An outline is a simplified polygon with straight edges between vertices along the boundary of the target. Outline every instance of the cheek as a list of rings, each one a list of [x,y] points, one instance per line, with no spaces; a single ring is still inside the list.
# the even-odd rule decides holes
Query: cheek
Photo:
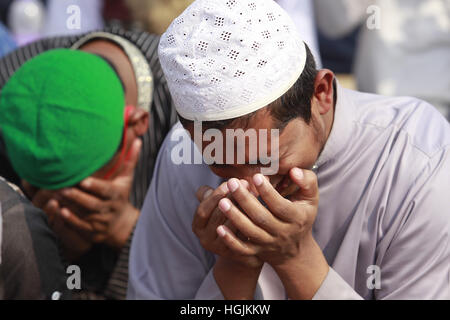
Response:
[[[316,161],[320,152],[322,143],[320,141],[320,131],[314,122],[307,126],[302,120],[295,120],[287,126],[280,139],[280,173],[286,173],[293,167],[298,167],[306,169],[312,167]]]
[[[287,156],[280,158],[279,169],[279,175],[286,175],[292,168],[296,167],[304,169],[307,169],[312,167],[316,161],[318,153],[315,148],[310,147],[303,144],[293,147],[294,152],[290,152]]]

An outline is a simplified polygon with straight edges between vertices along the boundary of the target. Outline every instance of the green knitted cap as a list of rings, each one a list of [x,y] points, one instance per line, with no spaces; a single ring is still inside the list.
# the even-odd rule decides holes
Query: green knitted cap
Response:
[[[125,100],[122,85],[117,75],[107,62],[98,56],[85,52],[66,49],[57,49],[41,54],[25,63],[10,79],[0,93],[0,126],[9,158],[18,175],[36,187],[53,190],[75,185],[98,170],[112,159],[120,144],[124,122],[123,116]]]

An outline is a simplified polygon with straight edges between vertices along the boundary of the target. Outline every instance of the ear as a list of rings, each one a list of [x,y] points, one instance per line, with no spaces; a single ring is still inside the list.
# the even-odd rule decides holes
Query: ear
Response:
[[[325,69],[321,69],[318,73],[315,79],[313,100],[315,100],[315,104],[317,107],[320,114],[323,115],[329,112],[329,110],[333,107],[334,101],[334,90],[333,86],[334,74],[331,70]]]
[[[149,125],[149,113],[146,111],[140,108],[133,108],[130,113],[129,116],[129,127],[132,128],[136,136],[142,136],[147,132]]]

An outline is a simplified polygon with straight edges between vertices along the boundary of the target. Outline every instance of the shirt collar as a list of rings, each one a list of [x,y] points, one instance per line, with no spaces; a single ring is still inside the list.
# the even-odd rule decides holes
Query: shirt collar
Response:
[[[349,144],[354,127],[355,107],[349,95],[349,90],[342,88],[337,80],[336,81],[337,99],[334,112],[334,118],[331,132],[323,149],[317,161],[315,166],[319,167],[331,160],[336,159],[341,153],[345,151],[347,145]]]

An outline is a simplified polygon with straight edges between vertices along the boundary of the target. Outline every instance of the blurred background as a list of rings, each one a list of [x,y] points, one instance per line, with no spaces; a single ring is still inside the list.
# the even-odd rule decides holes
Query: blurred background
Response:
[[[347,88],[386,95],[405,95],[418,97],[429,102],[435,106],[449,119],[450,113],[450,0],[278,0],[277,2],[291,14],[303,38],[311,48],[320,67],[332,69],[338,76],[340,83]],[[130,30],[143,30],[161,35],[172,21],[193,1],[189,0],[0,0],[0,57],[20,46],[41,38],[83,33],[108,27],[119,27]]]

